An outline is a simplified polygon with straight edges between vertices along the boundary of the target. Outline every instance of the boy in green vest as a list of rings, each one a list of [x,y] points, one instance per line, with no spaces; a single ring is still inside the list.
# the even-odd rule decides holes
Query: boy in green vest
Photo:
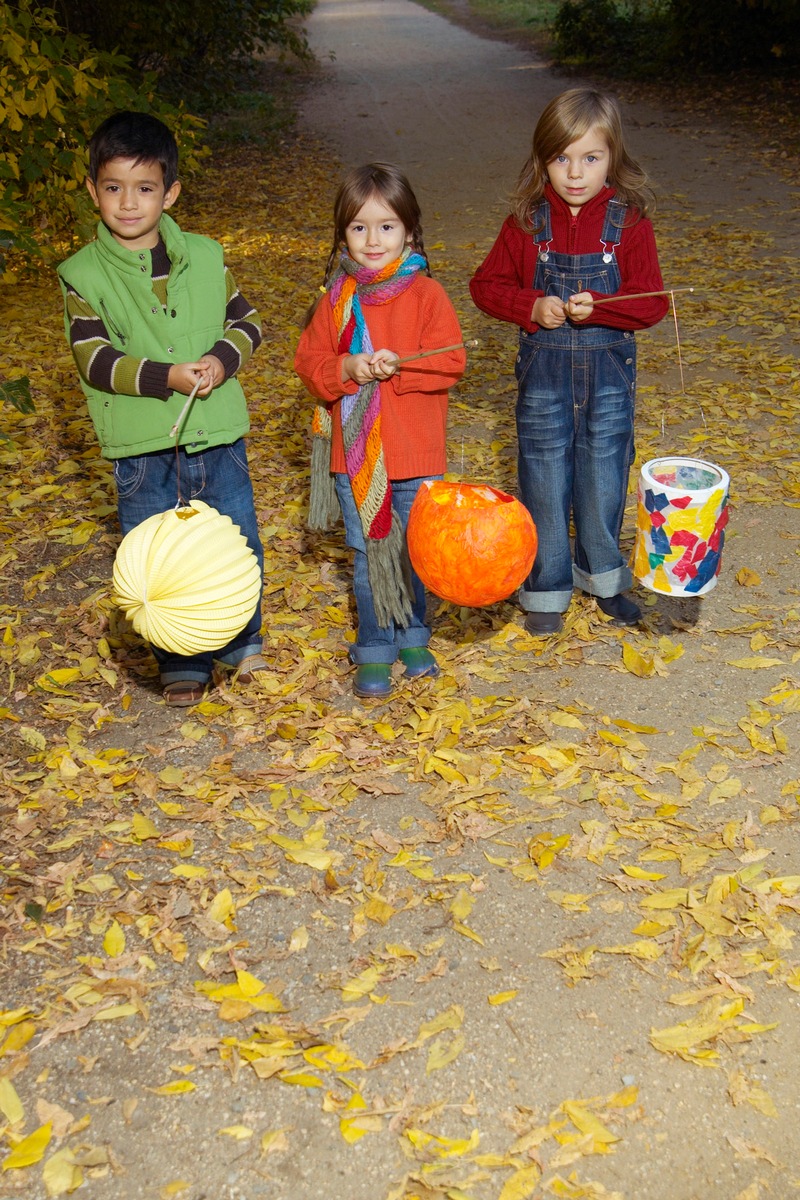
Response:
[[[217,241],[184,232],[167,213],[180,195],[177,143],[165,124],[146,113],[118,112],[103,122],[90,139],[87,187],[100,215],[95,239],[63,263],[58,271],[65,302],[65,327],[103,456],[113,460],[120,524],[124,535],[148,517],[176,507],[179,471],[181,501],[198,498],[233,520],[257,557],[263,574],[263,558],[244,441],[250,425],[244,395],[236,375],[261,342],[260,317],[239,293]],[[212,673],[212,654],[183,656],[154,647],[166,704],[186,707],[201,700]],[[267,666],[262,656],[260,603],[244,631],[213,655],[246,683]],[[180,429],[177,454],[173,430],[188,396],[199,383],[196,397]]]

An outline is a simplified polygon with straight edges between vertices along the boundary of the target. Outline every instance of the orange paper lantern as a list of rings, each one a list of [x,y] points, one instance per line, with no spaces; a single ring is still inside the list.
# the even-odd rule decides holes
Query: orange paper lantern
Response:
[[[407,529],[408,549],[413,566],[425,586],[436,595],[460,606],[482,607],[506,598],[521,584],[530,572],[537,550],[536,528],[530,514],[517,499],[490,486],[427,480],[421,485],[411,508]]]

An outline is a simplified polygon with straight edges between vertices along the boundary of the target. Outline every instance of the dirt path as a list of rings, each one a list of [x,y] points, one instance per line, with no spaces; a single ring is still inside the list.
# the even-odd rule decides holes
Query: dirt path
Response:
[[[513,331],[483,319],[470,304],[466,282],[492,241],[539,109],[566,84],[520,48],[478,38],[403,0],[321,0],[309,24],[321,71],[303,109],[308,137],[276,167],[255,155],[210,176],[190,223],[231,247],[237,280],[266,316],[267,341],[243,379],[253,418],[250,460],[268,557],[264,630],[269,671],[257,690],[221,684],[199,708],[177,714],[160,704],[143,646],[119,625],[107,593],[117,537],[108,471],[97,461],[60,327],[59,298],[49,285],[5,297],[18,327],[35,311],[48,339],[46,360],[31,369],[39,412],[14,424],[17,443],[5,448],[3,665],[0,883],[3,987],[0,1014],[0,1200],[322,1200],[786,1200],[798,1192],[800,796],[800,504],[797,226],[789,167],[743,131],[625,100],[634,145],[659,184],[658,238],[668,282],[704,289],[679,307],[685,393],[670,321],[640,339],[638,459],[682,451],[720,462],[732,473],[732,519],[718,587],[702,600],[670,601],[647,594],[644,628],[622,633],[577,597],[561,636],[530,639],[513,601],[475,612],[434,604],[434,648],[444,668],[440,680],[402,684],[387,705],[355,701],[343,644],[352,623],[342,534],[314,539],[304,532],[308,402],[291,370],[293,341],[327,254],[330,207],[340,166],[379,156],[406,166],[422,201],[428,250],[469,334],[481,340],[451,404],[450,451],[454,471],[515,489]],[[28,1167],[7,1155],[30,1135]],[[324,163],[329,195],[306,165]]]
[[[417,189],[427,223],[452,239],[476,231],[485,242],[506,212],[505,197],[527,152],[536,116],[549,99],[580,79],[558,75],[528,51],[500,41],[482,39],[405,0],[320,0],[309,23],[311,45],[323,68],[321,85],[313,90],[304,105],[305,120],[349,165],[382,156],[403,166]],[[719,218],[722,209],[735,209],[774,198],[787,207],[776,191],[776,173],[753,161],[743,146],[729,162],[732,132],[725,127],[723,113],[717,127],[696,126],[677,105],[672,112],[642,104],[626,104],[624,84],[620,90],[632,148],[649,170],[665,203],[690,204],[692,213]],[[797,213],[787,212],[783,223],[788,245],[797,243]]]

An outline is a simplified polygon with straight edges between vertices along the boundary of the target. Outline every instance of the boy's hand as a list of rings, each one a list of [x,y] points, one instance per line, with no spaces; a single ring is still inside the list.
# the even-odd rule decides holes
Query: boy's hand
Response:
[[[533,306],[531,318],[533,322],[546,329],[556,329],[565,323],[567,314],[565,303],[555,296],[538,297]]]
[[[594,304],[593,298],[589,292],[583,292],[572,295],[569,299],[566,306],[566,312],[571,321],[583,321],[592,315]]]
[[[215,355],[207,354],[200,359],[200,363],[205,369],[207,376],[210,381],[210,385],[207,393],[202,386],[198,394],[205,395],[216,387],[220,386],[225,380],[225,371],[222,363]]]
[[[198,361],[192,363],[176,364],[170,367],[168,378],[169,388],[184,395],[189,395],[198,383],[201,382],[196,394],[202,397],[207,396],[214,388],[224,381],[224,369],[219,359],[212,355],[208,355]]]

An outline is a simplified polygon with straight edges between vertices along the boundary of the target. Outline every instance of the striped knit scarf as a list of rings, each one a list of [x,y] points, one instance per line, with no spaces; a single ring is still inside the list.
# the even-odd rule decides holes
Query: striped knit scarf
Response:
[[[341,399],[341,420],[346,467],[363,530],[373,600],[378,623],[384,628],[392,621],[406,627],[411,613],[411,589],[404,535],[397,514],[393,511],[391,483],[387,477],[381,435],[381,386],[377,380],[361,386],[355,394],[344,394]],[[374,350],[361,306],[389,303],[412,283],[418,271],[426,266],[424,258],[406,248],[402,256],[377,272],[358,265],[344,250],[328,292],[339,336],[338,353],[370,353]],[[309,528],[328,529],[339,512],[330,467],[331,415],[325,406],[316,406],[312,429],[311,495]]]

